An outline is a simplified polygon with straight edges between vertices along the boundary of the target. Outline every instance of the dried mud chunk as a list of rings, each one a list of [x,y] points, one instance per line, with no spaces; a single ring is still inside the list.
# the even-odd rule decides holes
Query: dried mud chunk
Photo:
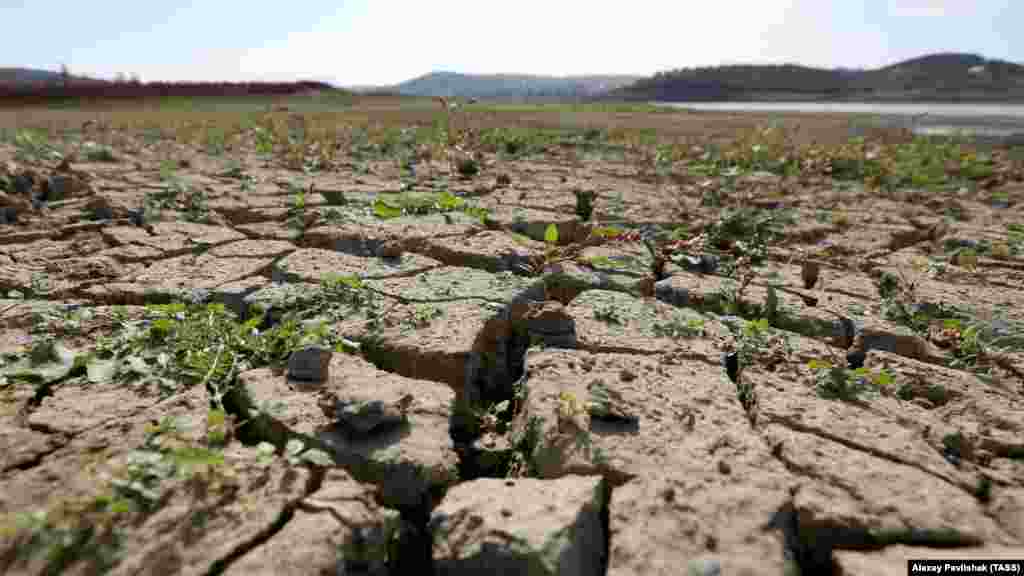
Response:
[[[296,380],[320,382],[328,378],[330,361],[333,353],[331,349],[318,346],[310,346],[293,352],[290,356],[288,363],[288,377]]]
[[[350,431],[363,436],[379,430],[388,429],[401,424],[407,422],[408,411],[415,400],[413,394],[406,394],[396,401],[388,402],[381,400],[342,400],[337,395],[327,392],[323,392],[318,400],[318,405],[327,417],[334,419]]]
[[[539,339],[547,346],[573,348],[576,343],[576,332],[575,321],[562,304],[556,301],[548,301],[541,304],[532,304],[522,318],[531,339]]]

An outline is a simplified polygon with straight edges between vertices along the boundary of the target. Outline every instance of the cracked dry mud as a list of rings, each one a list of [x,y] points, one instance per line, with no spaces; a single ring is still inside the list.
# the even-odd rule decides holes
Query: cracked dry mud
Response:
[[[324,274],[352,275],[381,305],[385,320],[374,324],[365,307],[346,302],[344,317],[330,316],[330,329],[361,350],[333,353],[322,381],[293,380],[281,367],[250,366],[224,398],[226,423],[210,419],[215,390],[202,386],[144,386],[118,379],[67,374],[38,382],[0,379],[0,572],[8,574],[555,574],[569,575],[744,574],[903,574],[906,557],[1024,557],[1024,354],[1011,350],[987,361],[985,375],[955,363],[940,324],[915,334],[881,312],[880,279],[911,274],[918,302],[999,310],[1002,326],[1024,321],[1024,259],[981,257],[970,267],[953,264],[933,275],[915,267],[951,239],[1005,240],[1005,223],[1024,222],[1022,188],[1008,185],[1012,205],[995,209],[968,195],[957,198],[961,217],[935,233],[948,203],[916,201],[913,191],[884,199],[825,180],[806,185],[778,200],[797,210],[798,219],[770,249],[762,273],[744,291],[746,319],[724,297],[735,283],[682,261],[668,262],[664,278],[650,279],[651,256],[640,242],[586,242],[574,258],[526,275],[521,268],[545,254],[545,231],[554,223],[561,246],[588,238],[593,225],[574,216],[575,188],[596,190],[594,219],[664,224],[681,201],[691,224],[712,221],[721,209],[701,205],[699,189],[641,179],[630,163],[610,160],[570,165],[557,153],[531,161],[485,158],[484,171],[471,182],[448,178],[443,167],[413,184],[423,192],[442,185],[491,212],[485,221],[460,211],[380,219],[370,209],[375,194],[402,189],[401,175],[391,160],[303,175],[239,154],[248,184],[220,174],[218,162],[200,155],[177,176],[209,197],[206,223],[189,222],[171,208],[142,225],[132,217],[147,190],[163,190],[160,158],[140,147],[128,162],[71,164],[84,183],[64,205],[20,212],[17,225],[0,225],[0,290],[24,297],[0,299],[0,349],[9,365],[43,338],[38,321],[77,309],[76,326],[59,319],[43,326],[70,351],[86,351],[127,319],[145,318],[144,306],[183,298],[219,302],[245,319],[267,309],[281,315],[324,297]],[[862,352],[866,373],[889,376],[876,392],[843,401],[821,394],[822,359],[841,370],[848,352]],[[755,306],[774,298],[778,312],[734,383],[723,368],[722,355],[734,351]],[[337,413],[368,404],[379,417],[345,428]],[[330,462],[295,461],[289,440],[326,452]],[[754,192],[781,186],[777,177],[761,174],[738,179]],[[12,175],[27,167],[0,143],[0,165]],[[816,253],[819,274],[809,288],[800,253]],[[297,233],[292,213],[295,190],[308,190]],[[184,455],[158,483],[151,482],[169,453]],[[106,207],[106,220],[81,220],[86,205]],[[846,214],[842,225],[815,218],[825,207]],[[210,438],[218,425],[228,432],[214,450]],[[56,170],[41,161],[30,167],[44,175]],[[493,185],[499,169],[511,184]],[[621,189],[624,212],[612,201]]]

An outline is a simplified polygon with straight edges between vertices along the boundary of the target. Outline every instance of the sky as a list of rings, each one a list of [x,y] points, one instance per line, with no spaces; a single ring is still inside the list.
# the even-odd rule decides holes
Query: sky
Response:
[[[112,79],[118,72],[148,81],[265,81],[320,80],[343,86],[394,84],[436,70],[470,73],[591,74],[649,74],[676,68],[734,63],[792,63],[826,67],[873,68],[933,52],[968,52],[1024,64],[1023,0],[678,0],[521,0],[501,2],[490,0],[407,1],[387,0],[204,0],[91,0],[0,0],[0,65],[56,70],[65,63],[72,73]]]

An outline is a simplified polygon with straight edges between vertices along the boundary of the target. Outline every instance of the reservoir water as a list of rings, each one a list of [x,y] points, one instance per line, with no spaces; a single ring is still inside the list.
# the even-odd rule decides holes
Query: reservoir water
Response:
[[[904,126],[922,134],[947,134],[956,132],[1000,139],[1010,138],[1024,142],[1024,104],[978,103],[867,103],[845,102],[682,102],[662,103],[655,104],[685,109],[708,111],[814,113],[868,115],[888,125]]]

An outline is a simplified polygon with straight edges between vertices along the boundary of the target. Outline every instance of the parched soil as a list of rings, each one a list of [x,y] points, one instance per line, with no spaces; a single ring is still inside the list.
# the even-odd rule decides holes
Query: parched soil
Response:
[[[0,572],[7,574],[736,574],[905,574],[907,558],[1022,558],[1024,553],[1024,189],[1019,164],[1008,163],[992,177],[945,190],[903,185],[886,189],[817,172],[786,175],[755,169],[709,175],[688,169],[686,159],[652,161],[653,151],[585,135],[514,154],[510,145],[466,151],[453,165],[420,149],[416,159],[386,151],[337,153],[326,166],[306,147],[302,171],[282,152],[259,154],[249,131],[220,149],[136,130],[94,125],[75,135],[64,161],[26,140],[0,144]],[[656,130],[674,115],[588,112],[571,119],[580,128],[602,122]],[[110,159],[83,144],[90,139],[109,147]],[[592,194],[592,212],[583,216],[579,199]]]

